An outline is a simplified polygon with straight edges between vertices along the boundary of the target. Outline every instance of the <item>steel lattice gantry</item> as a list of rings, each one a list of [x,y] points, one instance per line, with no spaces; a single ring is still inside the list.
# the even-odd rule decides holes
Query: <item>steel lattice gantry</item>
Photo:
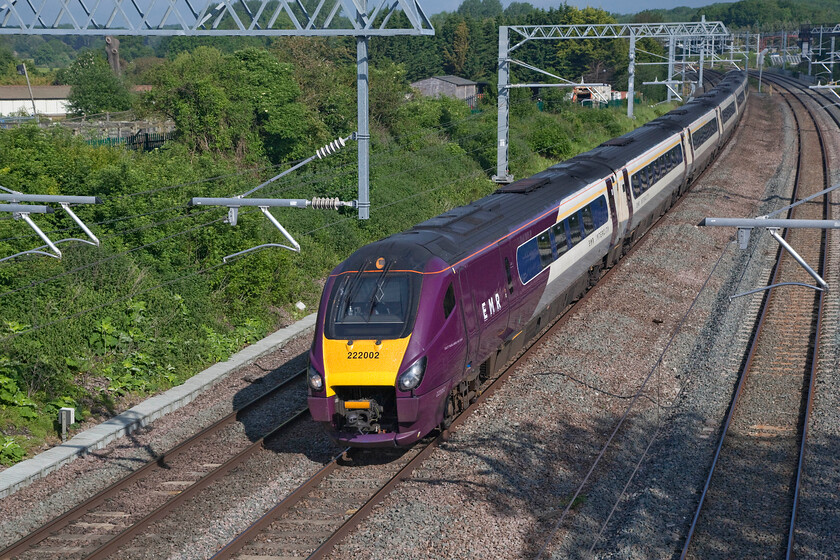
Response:
[[[302,35],[315,36],[355,35],[362,36],[433,35],[434,31],[418,0],[34,0],[0,0],[0,33],[74,35],[102,35],[106,33],[121,35],[190,35],[213,36],[231,35],[252,36]],[[400,26],[392,17],[399,10],[409,20],[409,27]]]
[[[835,25],[803,26],[800,31],[799,42],[802,50],[802,54],[808,61],[808,76],[813,75],[813,65],[821,66],[823,70],[816,75],[827,75],[827,81],[832,81],[834,74],[834,65],[840,61],[840,54],[837,50],[837,39],[840,35],[840,24]]]
[[[244,36],[355,36],[357,45],[357,75],[358,125],[354,137],[358,143],[359,190],[358,215],[360,219],[369,219],[369,151],[368,52],[369,38],[373,36],[434,35],[434,29],[419,0],[0,0],[0,34],[75,35]],[[392,17],[399,12],[406,17]]]
[[[651,38],[668,41],[670,50],[669,65],[669,82],[673,74],[673,65],[677,40],[707,43],[722,41],[731,35],[723,23],[702,21],[698,22],[681,23],[619,24],[541,25],[535,26],[499,26],[499,48],[497,170],[494,180],[500,183],[507,183],[513,180],[508,170],[509,124],[509,103],[510,89],[517,87],[555,87],[559,85],[573,85],[570,81],[513,58],[512,53],[528,42],[536,40],[605,39],[630,39],[628,97],[628,116],[633,117],[633,106],[636,40],[643,38]],[[558,81],[550,84],[510,84],[510,67],[512,63],[553,78]]]

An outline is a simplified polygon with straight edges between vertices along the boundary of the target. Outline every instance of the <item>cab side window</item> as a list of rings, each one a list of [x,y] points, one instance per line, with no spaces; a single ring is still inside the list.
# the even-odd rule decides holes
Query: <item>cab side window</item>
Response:
[[[456,304],[454,292],[454,288],[452,283],[450,283],[446,292],[444,296],[443,303],[444,317],[448,318],[454,309]]]

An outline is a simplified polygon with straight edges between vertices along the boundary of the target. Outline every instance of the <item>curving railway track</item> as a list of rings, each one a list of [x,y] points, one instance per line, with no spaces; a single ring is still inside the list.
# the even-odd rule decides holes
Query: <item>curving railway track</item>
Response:
[[[792,557],[799,491],[805,462],[805,451],[816,380],[825,293],[800,286],[775,287],[765,294],[761,313],[724,423],[715,455],[682,551],[681,558],[750,557]],[[794,200],[800,200],[829,187],[829,160],[821,128],[812,107],[797,97],[790,82],[765,75],[765,79],[780,87],[798,125],[798,159]],[[789,229],[784,237],[820,275],[825,273],[829,234],[821,230]],[[810,276],[789,254],[779,249],[771,284],[795,283],[802,284],[812,283]],[[829,219],[827,196],[791,208],[787,217],[798,219]]]

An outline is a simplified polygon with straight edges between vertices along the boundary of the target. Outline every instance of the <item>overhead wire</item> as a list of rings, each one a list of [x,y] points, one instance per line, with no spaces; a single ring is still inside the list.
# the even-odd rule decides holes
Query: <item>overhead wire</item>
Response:
[[[701,295],[705,290],[718,267],[731,246],[727,243],[688,309],[684,314],[668,342],[655,363],[650,369],[621,417],[615,425],[607,440],[602,446],[598,454],[583,479],[577,487],[575,492],[567,504],[560,516],[550,529],[536,558],[540,560],[543,556],[557,532],[597,467],[606,454],[617,434],[627,419],[634,406],[644,395],[644,391],[655,372],[659,370],[664,360],[666,354],[682,330],[683,326],[700,299]],[[617,504],[610,513],[610,518],[617,507]],[[650,447],[650,444],[645,451],[645,455]],[[603,530],[603,525],[599,537]]]
[[[216,223],[223,222],[225,218],[221,217],[177,233],[171,234],[155,240],[140,246],[125,250],[94,262],[79,266],[50,277],[39,280],[32,281],[28,284],[19,288],[0,293],[0,299],[7,296],[56,280],[69,275],[89,269],[138,251],[181,236]]]
[[[123,194],[112,197],[100,197],[105,202],[126,198],[157,193],[244,175],[251,173],[255,173],[286,166],[292,166],[304,160],[299,159],[261,167],[184,182],[149,190]],[[330,180],[353,174],[355,170],[355,163],[349,162],[339,166],[335,166],[312,175],[313,179],[307,182],[288,185],[277,190],[271,190],[265,192],[277,194],[305,186],[317,183],[313,178],[326,176]],[[447,123],[431,131],[426,130],[413,134],[423,139],[434,137],[442,132],[468,121],[484,116],[484,113],[474,113],[467,117]],[[139,218],[185,208],[187,205],[177,205],[146,212],[92,223],[93,226],[102,225]],[[373,152],[371,159],[372,164],[384,164],[383,158],[400,150],[399,140],[412,137],[411,134],[391,137],[398,143],[390,150]],[[38,234],[34,233],[4,238],[0,238],[0,242],[37,238]],[[63,233],[77,229],[72,226],[65,228],[59,228],[45,231],[44,234]],[[461,142],[472,139],[485,133],[483,131],[457,139]],[[524,100],[511,103],[512,106],[532,103]],[[427,146],[415,152],[417,153],[433,149],[437,146]],[[384,160],[386,162],[394,161],[398,158]],[[11,193],[15,191],[1,187]],[[340,173],[335,172],[341,169],[346,169]],[[473,150],[469,154],[479,150]]]
[[[92,267],[119,257],[156,244],[171,238],[223,221],[225,218],[219,218],[176,234],[170,235],[140,246],[105,258],[92,263],[63,272],[45,279],[31,282],[25,286],[5,292],[0,294],[0,298],[17,293],[26,289],[40,285]],[[166,224],[214,211],[215,209],[208,209],[194,214],[181,216],[142,226],[119,231],[103,237],[104,240]],[[403,170],[390,176],[412,173],[440,162],[455,159],[485,149],[489,145],[482,145],[470,151],[433,160],[423,165]],[[438,190],[464,178],[459,178],[452,182],[444,184],[410,196],[409,199]],[[348,221],[355,218],[349,217],[303,233],[307,235],[316,232],[332,225]],[[491,166],[466,178],[474,178],[492,171],[495,166]],[[186,208],[187,206],[180,206],[149,213],[145,215]],[[389,207],[401,202],[395,201],[386,205],[372,208],[374,210]],[[300,185],[293,185],[281,190],[290,190]]]
[[[63,317],[40,325],[35,325],[0,338],[0,343],[10,340],[19,336],[44,329],[55,325],[129,300],[133,298],[176,283],[182,280],[194,277],[220,268],[238,260],[243,257],[240,257],[191,272],[179,277],[162,282],[152,287],[134,292],[130,295],[122,296],[110,301]],[[379,210],[394,206],[451,185],[468,178],[476,178],[484,175],[496,166],[473,172],[465,177],[460,177],[448,182],[389,203],[376,206],[371,209]],[[351,220],[355,220],[355,217],[347,217],[308,231],[303,235],[308,235],[321,230],[326,229]],[[214,223],[209,222],[193,228],[194,230]],[[167,237],[172,238],[189,232],[189,230]],[[144,247],[139,247],[126,252],[132,252]],[[220,217],[216,222],[224,221]],[[120,255],[113,255],[114,259]],[[1,298],[7,294],[0,294]]]
[[[101,263],[107,262],[115,258],[158,243],[172,237],[168,236],[134,249],[128,250],[94,262],[84,266],[75,268],[41,280],[31,282],[25,286],[17,289],[8,291],[0,294],[0,298],[7,296],[44,283],[64,277],[70,274],[88,269]],[[178,216],[167,220],[163,220],[155,223],[120,231],[101,237],[101,241],[144,230],[180,220],[216,211],[216,208],[207,208],[191,215]],[[435,162],[402,171],[396,175],[414,172],[423,167],[427,167]],[[224,217],[207,223],[200,227],[208,226],[219,221],[224,221]],[[461,156],[456,155],[441,159],[436,161],[440,161],[457,158]],[[186,231],[192,231],[197,228],[190,228]]]
[[[105,258],[90,264],[83,267],[77,267],[73,269],[39,281],[32,282],[26,286],[0,294],[0,298],[57,279],[59,279],[69,274],[90,268],[100,263],[109,261],[118,256],[124,255],[146,247],[151,246],[172,237],[173,236],[167,236],[134,249],[125,251],[117,255]],[[216,209],[207,209],[196,214],[190,215],[186,215],[138,227],[120,231],[104,237],[102,239],[110,239],[122,235],[150,228],[210,212]],[[458,154],[437,159],[423,165],[403,170],[396,174],[390,176],[400,175],[408,173],[412,173],[440,162],[453,159],[479,151],[487,147],[484,145],[462,154]],[[453,183],[445,183],[447,184],[427,190],[410,197],[411,198],[437,190]],[[472,177],[476,177],[483,173],[491,172],[494,167],[488,167]],[[220,219],[209,222],[199,227],[205,227],[224,220]],[[322,226],[304,234],[305,235],[323,229],[330,226]],[[347,218],[333,222],[337,224],[348,221],[354,218]],[[281,190],[290,190],[300,185],[293,185]],[[382,207],[387,207],[399,203],[399,200]],[[173,209],[184,208],[187,207],[174,207],[163,211],[169,211]],[[186,232],[192,231],[198,228],[189,228]]]
[[[216,211],[217,209],[213,208],[209,208],[197,212],[193,214],[180,216],[130,229],[122,230],[101,237],[101,240],[106,240],[143,230],[188,218]],[[77,267],[69,271],[61,273],[40,281],[33,282],[26,286],[15,290],[11,290],[0,294],[0,298],[13,294],[33,286],[42,284],[49,281],[61,278],[71,273],[87,269],[100,263],[112,260],[113,256],[111,256],[82,267]],[[420,169],[445,161],[461,157],[461,155],[449,155],[446,157],[437,159],[422,166],[407,169],[392,175],[393,176],[416,172]],[[465,152],[465,156],[485,148],[487,146],[482,146],[470,152]],[[141,248],[147,247],[157,243],[157,241],[140,247]],[[135,250],[121,252],[119,256]],[[211,221],[206,224],[209,225],[217,221]],[[195,228],[191,228],[187,231],[191,231]],[[168,238],[161,238],[161,241]],[[179,208],[188,208],[185,206]]]

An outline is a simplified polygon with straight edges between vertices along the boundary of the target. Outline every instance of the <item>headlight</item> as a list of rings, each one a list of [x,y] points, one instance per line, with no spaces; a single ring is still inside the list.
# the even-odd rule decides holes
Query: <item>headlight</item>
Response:
[[[312,390],[317,392],[322,390],[324,385],[322,376],[310,363],[308,367],[307,378],[309,386]]]
[[[402,391],[409,391],[414,389],[421,383],[426,367],[426,357],[424,356],[418,360],[399,376],[398,381],[398,388]]]

